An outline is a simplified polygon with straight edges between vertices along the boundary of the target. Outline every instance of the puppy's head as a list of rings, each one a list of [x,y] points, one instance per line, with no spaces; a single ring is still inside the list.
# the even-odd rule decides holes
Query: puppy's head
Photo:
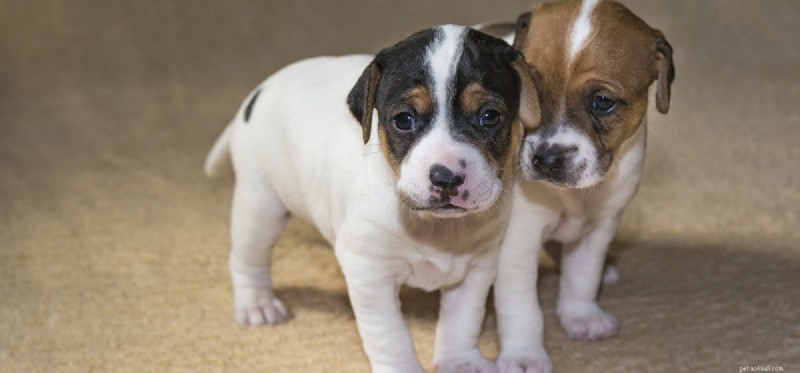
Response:
[[[656,102],[659,112],[666,113],[669,107],[671,84],[674,78],[671,47],[660,31],[652,28],[622,5],[611,1],[579,0],[545,4],[535,7],[532,12],[520,16],[514,45],[521,50],[532,69],[540,93],[542,117],[540,126],[526,134],[520,156],[521,167],[525,177],[532,180],[544,180],[557,185],[580,188],[593,186],[601,181],[618,156],[622,146],[644,122],[648,101],[648,88],[656,80]]]
[[[535,126],[540,118],[537,100],[526,99],[520,108],[520,94],[537,97],[530,74],[519,53],[502,41],[468,28],[448,25],[422,31],[379,53],[365,71],[349,94],[348,101],[351,112],[362,123],[364,143],[368,142],[371,133],[373,110],[377,111],[377,133],[384,156],[397,178],[397,190],[406,207],[439,217],[456,217],[490,208],[495,204],[510,180],[523,126]]]

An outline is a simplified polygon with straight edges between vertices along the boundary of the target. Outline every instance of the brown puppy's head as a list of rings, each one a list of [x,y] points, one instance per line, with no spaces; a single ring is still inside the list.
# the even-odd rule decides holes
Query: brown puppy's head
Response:
[[[556,3],[539,5],[531,12],[520,16],[514,46],[521,50],[533,72],[540,95],[542,118],[540,126],[526,134],[520,156],[523,174],[527,179],[547,181],[560,186],[583,188],[592,186],[600,182],[613,163],[621,147],[637,130],[644,121],[648,103],[648,88],[656,80],[656,102],[659,112],[666,113],[669,109],[670,89],[674,76],[671,47],[660,31],[652,28],[622,5],[612,1],[582,0],[569,0]]]
[[[373,110],[377,111],[377,135],[386,160],[397,178],[397,192],[407,208],[438,217],[456,217],[492,208],[511,181],[524,125],[531,128],[539,122],[538,100],[526,98],[537,96],[527,66],[519,53],[503,41],[461,26],[445,25],[422,31],[378,53],[350,92],[348,102],[351,112],[362,124],[364,143],[369,141],[373,123]]]

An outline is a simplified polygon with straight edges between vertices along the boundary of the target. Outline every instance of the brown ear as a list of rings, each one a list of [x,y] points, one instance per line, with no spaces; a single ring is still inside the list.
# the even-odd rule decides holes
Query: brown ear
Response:
[[[362,135],[364,143],[367,144],[370,138],[372,119],[372,115],[374,107],[375,96],[380,75],[380,69],[374,60],[364,71],[348,95],[347,102],[352,115],[359,121],[362,127]]]
[[[541,112],[538,91],[530,68],[525,61],[521,54],[513,61],[512,65],[519,75],[521,86],[521,90],[519,106],[519,117],[523,125],[527,129],[535,129],[539,125],[541,118]]]
[[[527,12],[519,15],[517,21],[514,41],[512,45],[516,50],[522,50],[522,45],[523,46],[527,36],[530,22],[532,14],[531,12]]]
[[[675,77],[675,71],[672,54],[673,50],[671,46],[663,36],[659,35],[656,40],[656,60],[657,76],[656,103],[657,109],[662,113],[667,113],[670,105],[671,91],[671,85]]]

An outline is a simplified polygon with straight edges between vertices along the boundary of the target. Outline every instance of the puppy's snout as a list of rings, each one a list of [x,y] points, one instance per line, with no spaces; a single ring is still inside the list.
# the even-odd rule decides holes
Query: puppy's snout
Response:
[[[533,156],[532,162],[535,168],[540,172],[544,174],[549,175],[559,172],[563,167],[572,150],[567,148],[556,146],[551,146],[544,149],[539,149]]]
[[[464,183],[464,176],[455,173],[448,168],[440,164],[435,164],[430,168],[429,179],[433,185],[444,190],[453,190]]]

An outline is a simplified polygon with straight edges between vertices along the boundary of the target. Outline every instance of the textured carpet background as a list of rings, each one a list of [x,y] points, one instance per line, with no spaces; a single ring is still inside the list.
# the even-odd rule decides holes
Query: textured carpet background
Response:
[[[0,372],[343,372],[367,370],[341,276],[330,249],[309,225],[294,220],[274,253],[276,292],[294,309],[294,321],[274,328],[245,329],[234,323],[226,262],[232,178],[207,181],[200,172],[206,152],[252,86],[283,65],[308,56],[376,51],[421,28],[440,23],[472,24],[487,20],[512,19],[530,6],[529,1],[372,1],[56,0],[0,0]],[[578,343],[565,338],[553,313],[557,277],[545,272],[541,284],[546,326],[546,344],[558,372],[738,372],[740,366],[769,365],[800,372],[800,46],[800,3],[796,1],[694,0],[625,2],[667,36],[676,51],[677,76],[669,115],[652,114],[646,177],[638,196],[628,210],[615,246],[624,281],[604,291],[601,302],[623,322],[619,337],[599,343]],[[404,307],[422,362],[430,369],[437,296],[410,291],[403,295]],[[482,343],[487,355],[496,356],[494,320],[490,314]]]

